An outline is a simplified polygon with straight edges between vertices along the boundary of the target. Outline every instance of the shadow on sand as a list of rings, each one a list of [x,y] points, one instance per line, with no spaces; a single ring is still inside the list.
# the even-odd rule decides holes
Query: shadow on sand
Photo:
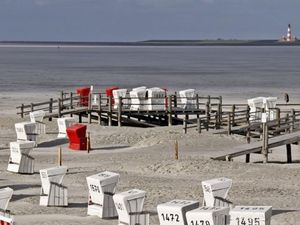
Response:
[[[292,209],[273,209],[272,212],[273,217],[275,215],[286,213],[291,212],[296,212],[300,210]]]
[[[131,147],[132,146],[126,145],[119,145],[115,146],[105,146],[97,148],[92,148],[91,151],[92,151],[96,150],[94,151],[101,150],[99,151],[104,150],[114,150],[123,149]]]
[[[41,148],[53,147],[69,143],[69,140],[66,138],[61,138],[57,139],[45,142],[38,144],[38,147]]]
[[[38,195],[24,194],[13,194],[11,201],[17,201],[23,199],[37,196]]]
[[[289,163],[285,161],[270,161],[272,160],[268,161],[268,163],[281,164],[299,164],[300,162],[300,160],[293,160],[292,163]],[[253,162],[251,163],[258,164],[263,164],[263,161],[255,161],[257,162]]]
[[[87,202],[85,203],[68,203],[68,208],[87,208],[88,203]]]

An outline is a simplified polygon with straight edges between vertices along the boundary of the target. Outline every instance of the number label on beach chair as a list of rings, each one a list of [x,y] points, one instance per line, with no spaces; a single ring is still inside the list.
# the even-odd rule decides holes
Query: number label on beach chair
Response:
[[[199,221],[195,220],[197,221],[191,221],[191,223],[189,224],[194,225],[211,225],[210,222],[211,221],[205,220],[197,220]]]
[[[93,192],[96,192],[101,193],[99,186],[95,185],[92,185],[91,183],[90,188]]]
[[[178,214],[166,213],[164,214],[163,212],[161,215],[163,221],[179,222],[180,222],[179,217],[179,215]]]
[[[199,207],[199,202],[195,201],[185,200],[177,200],[177,199],[169,202],[158,205],[157,208],[160,224],[161,225],[169,225],[174,224],[181,225],[185,225],[187,224],[186,219],[186,214],[187,212],[196,208]]]
[[[227,207],[201,207],[190,211],[186,213],[187,221],[188,225],[221,225],[228,224],[229,212],[229,208]]]
[[[89,199],[88,210],[87,215],[95,215],[101,218],[109,218],[117,216],[116,208],[113,200],[113,196],[115,192],[116,186],[119,180],[120,175],[119,174],[107,171],[106,171],[90,176],[86,178],[89,190]]]
[[[270,225],[271,218],[272,214],[272,207],[270,206],[236,206],[235,208],[230,211],[230,225]]]

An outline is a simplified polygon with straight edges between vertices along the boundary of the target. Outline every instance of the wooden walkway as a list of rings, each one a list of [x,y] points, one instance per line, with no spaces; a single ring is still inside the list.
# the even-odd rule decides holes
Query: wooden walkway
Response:
[[[83,97],[71,92],[69,93],[61,92],[60,96],[56,99],[50,97],[49,101],[27,104],[23,104],[17,107],[18,113],[22,118],[32,112],[42,110],[46,112],[45,118],[49,118],[50,121],[53,118],[59,118],[63,116],[78,116],[80,122],[82,121],[82,117],[88,117],[88,122],[90,123],[95,119],[99,124],[116,125],[120,126],[125,125],[148,127],[153,127],[158,125],[165,126],[169,126],[183,124],[183,120],[182,117],[198,117],[201,115],[208,115],[211,113],[216,113],[221,114],[222,98],[221,96],[216,97],[208,96],[200,96],[197,94],[192,98],[183,98],[175,94],[167,96],[156,97],[141,99],[145,102],[139,104],[130,102],[136,98],[123,98],[113,99],[112,96],[107,97],[105,93],[92,93],[88,96]],[[154,102],[156,103],[150,103],[150,100]],[[189,102],[188,104],[184,102]]]
[[[246,155],[252,153],[261,153],[263,148],[263,146],[262,141],[258,141],[250,144],[246,144],[235,147],[230,149],[224,150],[225,154],[219,155],[221,156],[214,157],[211,159],[218,160],[226,160],[228,161],[235,157]],[[268,148],[268,149],[273,148],[280,146],[294,144],[299,142],[300,140],[300,132],[294,132],[292,133],[286,134],[274,137],[269,139]]]

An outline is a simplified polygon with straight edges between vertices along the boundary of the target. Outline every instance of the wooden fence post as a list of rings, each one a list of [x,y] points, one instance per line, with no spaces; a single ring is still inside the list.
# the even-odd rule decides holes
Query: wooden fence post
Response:
[[[58,152],[58,165],[61,166],[62,166],[62,149],[63,148],[59,147]]]
[[[286,114],[285,121],[286,124],[289,124],[289,114]],[[290,127],[286,129],[285,130],[286,134],[288,131],[290,134],[290,129],[291,131]]]
[[[49,103],[49,114],[51,114],[53,111],[53,98],[50,98]],[[52,121],[52,117],[50,115],[49,119],[49,121]]]
[[[109,99],[108,106],[108,125],[111,126],[112,126],[112,96],[109,96],[108,101]]]
[[[119,103],[117,107],[118,107],[118,126],[121,127],[122,125],[122,104],[123,106],[122,102],[122,98],[120,95],[118,99]]]
[[[89,93],[88,100],[88,123],[91,124],[92,120],[91,109],[92,111],[92,93]]]
[[[70,92],[70,109],[73,109],[73,92]]]
[[[246,154],[246,157],[245,162],[248,163],[250,162],[250,154]]]
[[[61,118],[61,100],[62,99],[58,98],[58,118]]]
[[[70,109],[71,109],[75,108],[73,106],[73,92],[70,92]],[[71,112],[70,117],[73,117],[73,115]]]
[[[197,118],[197,126],[198,132],[200,135],[201,131],[201,118]]]
[[[176,90],[173,96],[174,108],[177,108],[178,103],[177,100],[177,93]],[[174,113],[174,117],[177,118],[178,117],[177,113]]]
[[[60,99],[63,100],[64,98],[64,92],[62,90],[60,93]]]
[[[178,160],[179,158],[179,149],[178,142],[179,141],[175,140],[175,160]]]
[[[168,96],[168,126],[172,126],[172,96],[170,96],[172,95]]]
[[[291,131],[293,132],[295,129],[295,119],[296,121],[295,114],[295,110],[293,109],[291,109],[292,120]]]
[[[222,113],[223,115],[222,110],[222,96],[219,96],[218,112],[218,127],[219,129],[222,124]]]
[[[228,135],[231,135],[231,114],[229,111],[228,116]]]
[[[197,120],[199,117],[199,107],[200,109],[199,104],[199,96],[200,95],[196,94],[196,102],[197,116]]]
[[[235,116],[236,106],[234,103],[232,106],[232,126],[235,126]]]
[[[247,129],[246,138],[248,145],[251,141],[251,135],[250,131],[251,133],[250,124],[250,109],[249,105],[247,105],[246,116],[246,121],[248,125]],[[246,160],[245,158],[246,163],[249,163],[250,161],[250,153],[248,154],[246,154]]]
[[[21,118],[24,118],[24,104],[22,104],[21,107]]]
[[[102,109],[101,104],[102,100],[101,97],[101,93],[99,93],[99,97],[98,108],[99,109],[98,116],[98,124],[101,125],[101,113]]]
[[[78,115],[78,122],[81,123],[82,123],[82,115],[81,111]]]
[[[247,129],[246,137],[248,145],[251,141],[251,136],[250,131],[251,133],[250,126],[248,126]]]
[[[263,125],[263,138],[262,153],[264,155],[264,159],[263,162],[266,163],[268,162],[268,126],[266,122],[264,122]]]
[[[215,117],[215,129],[218,129],[219,125],[219,116],[218,112],[216,112]]]
[[[64,92],[62,91],[60,92],[61,106],[61,110],[63,110],[64,106]]]
[[[277,125],[279,129],[281,125],[281,117],[280,112],[280,108],[276,108],[276,115]]]
[[[250,108],[248,104],[247,106],[246,119],[248,126],[250,123]]]
[[[207,97],[206,108],[206,120],[207,118],[206,128],[207,132],[209,130],[210,118],[210,96]]]
[[[87,153],[90,153],[91,147],[90,133],[89,131],[87,134]]]
[[[174,97],[174,107],[177,107],[177,92],[175,90]]]
[[[186,113],[183,121],[184,128],[184,132],[186,135],[187,132],[187,128],[188,130],[187,126],[188,120],[188,116]]]

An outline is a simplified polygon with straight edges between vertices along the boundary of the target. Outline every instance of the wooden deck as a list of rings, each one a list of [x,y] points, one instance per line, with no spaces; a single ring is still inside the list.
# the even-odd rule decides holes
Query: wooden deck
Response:
[[[250,112],[250,107],[246,104],[224,104],[221,96],[201,96],[197,94],[193,97],[180,97],[176,93],[158,97],[146,97],[133,104],[134,98],[121,98],[115,99],[111,96],[107,97],[105,93],[92,93],[87,96],[83,96],[70,92],[61,92],[58,98],[50,98],[49,101],[34,103],[17,105],[18,114],[23,118],[32,112],[42,110],[46,113],[45,119],[59,118],[63,116],[76,116],[81,124],[83,117],[87,118],[88,123],[95,121],[100,125],[117,126],[129,126],[148,127],[182,125],[185,134],[191,129],[196,129],[200,134],[203,130],[208,131],[212,129],[214,134],[237,134],[246,136],[248,143],[253,139],[262,138],[262,141],[252,143],[244,145],[231,149],[226,149],[218,156],[212,158],[220,160],[229,160],[237,156],[246,155],[246,162],[249,162],[251,153],[262,153],[265,157],[266,163],[268,158],[268,149],[286,144],[289,161],[291,161],[290,144],[295,143],[299,141],[299,133],[289,133],[300,129],[300,104],[277,104],[277,107],[269,109],[277,117],[265,123],[261,122],[257,114],[265,113],[264,108],[258,108],[256,112]]]
[[[217,160],[231,160],[232,158],[253,153],[261,153],[262,151],[263,146],[262,141],[259,141],[248,144],[241,145],[230,149],[225,149],[223,154],[219,156],[211,158]],[[291,133],[282,135],[275,137],[269,139],[268,148],[269,149],[274,148],[279,146],[288,145],[292,144],[297,143],[300,141],[300,133],[299,131]]]
[[[183,117],[199,117],[199,115],[207,115],[214,112],[222,113],[221,111],[222,97],[200,96],[197,94],[192,98],[182,98],[175,94],[153,98],[146,97],[143,103],[136,104],[132,104],[131,100],[135,98],[125,98],[113,99],[112,96],[107,97],[105,93],[92,93],[88,96],[83,97],[71,92],[61,92],[59,97],[56,99],[51,97],[49,101],[36,103],[24,104],[17,107],[18,113],[22,118],[32,112],[42,110],[46,112],[45,118],[49,118],[50,121],[53,118],[59,118],[63,116],[78,116],[79,123],[82,121],[82,117],[88,116],[88,122],[91,123],[93,119],[100,124],[115,125],[121,126],[124,125],[151,127],[159,125],[164,126],[169,126],[183,124]],[[149,100],[157,102],[155,103],[148,103],[151,101]]]

